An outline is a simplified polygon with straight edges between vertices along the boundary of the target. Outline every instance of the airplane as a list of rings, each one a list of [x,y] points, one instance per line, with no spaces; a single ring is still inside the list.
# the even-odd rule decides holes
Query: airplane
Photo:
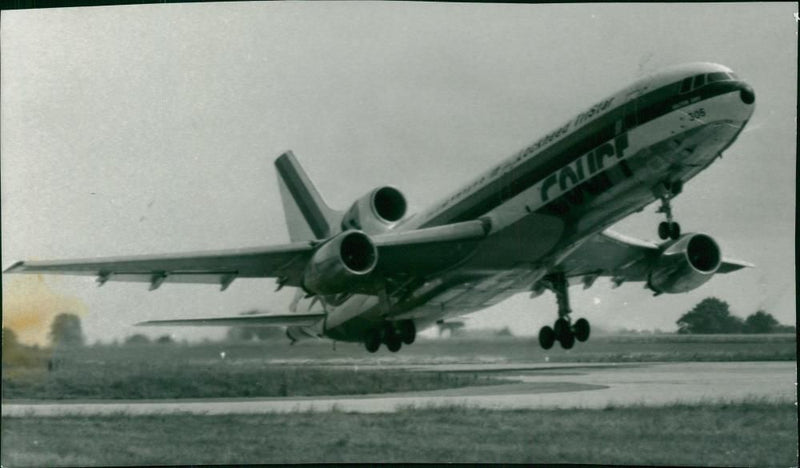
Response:
[[[513,295],[526,292],[535,297],[552,290],[558,303],[555,325],[540,328],[539,345],[548,350],[557,342],[566,350],[590,337],[590,324],[584,317],[573,321],[568,290],[575,283],[588,288],[600,277],[609,277],[614,288],[625,282],[641,282],[656,295],[682,293],[696,289],[716,275],[755,266],[743,261],[724,258],[715,239],[704,233],[682,233],[669,204],[686,182],[706,168],[734,143],[754,112],[755,95],[752,87],[727,67],[712,63],[692,63],[669,68],[640,79],[618,92],[596,102],[570,120],[485,171],[464,186],[419,213],[408,215],[405,195],[393,186],[378,187],[356,200],[345,212],[328,206],[290,150],[275,159],[279,187],[291,242],[283,245],[205,252],[75,260],[17,262],[4,273],[96,275],[99,286],[109,281],[142,281],[153,291],[165,283],[213,283],[226,290],[236,278],[275,278],[278,290],[284,287],[298,288],[288,313],[146,321],[139,325],[282,326],[291,341],[318,338],[361,343],[372,354],[383,344],[391,353],[413,343],[419,330],[498,304]],[[637,240],[612,231],[610,225],[658,200],[665,219],[658,226],[659,243]]]

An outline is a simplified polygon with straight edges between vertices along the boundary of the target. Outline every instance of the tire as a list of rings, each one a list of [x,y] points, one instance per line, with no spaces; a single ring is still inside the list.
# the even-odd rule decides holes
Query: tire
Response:
[[[674,240],[676,240],[680,237],[681,233],[681,229],[679,224],[676,222],[672,222],[674,223],[669,223],[669,237]]]
[[[658,226],[658,234],[660,239],[664,240],[668,239],[670,236],[670,223],[665,222],[661,222]]]
[[[399,351],[402,347],[402,343],[401,339],[399,335],[393,334],[395,335],[390,335],[386,337],[385,342],[386,346],[389,351],[394,353]]]
[[[555,341],[555,333],[551,327],[546,326],[541,328],[538,336],[540,345],[544,349],[546,350],[551,349]]]
[[[416,334],[416,328],[414,322],[411,320],[406,320],[398,323],[398,332],[401,339],[404,344],[409,345],[415,342]]]
[[[574,346],[575,342],[575,336],[570,332],[565,335],[560,339],[559,340],[560,345],[565,349],[570,349]]]
[[[574,335],[577,340],[581,342],[587,341],[590,335],[590,325],[587,319],[581,318],[574,323],[573,329]]]
[[[559,318],[555,323],[553,328],[555,337],[559,342],[564,337],[571,334],[569,323],[565,318]]]
[[[375,331],[370,331],[365,335],[364,345],[366,349],[369,353],[373,353],[377,352],[381,345],[380,334]]]

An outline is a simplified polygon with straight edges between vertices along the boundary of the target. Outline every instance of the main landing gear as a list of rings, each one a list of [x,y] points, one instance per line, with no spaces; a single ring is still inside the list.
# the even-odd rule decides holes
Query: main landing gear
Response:
[[[549,287],[556,295],[559,317],[552,328],[548,326],[543,327],[539,333],[539,342],[543,349],[550,349],[557,340],[564,349],[569,349],[573,347],[576,341],[585,342],[590,337],[590,323],[584,318],[579,319],[573,324],[570,317],[571,311],[569,304],[568,291],[568,284],[565,276],[562,272],[552,276],[547,282]]]
[[[682,191],[682,182],[680,180],[672,182],[664,182],[656,186],[654,190],[655,194],[661,201],[661,205],[657,211],[666,215],[666,221],[659,223],[658,230],[659,237],[664,240],[669,239],[675,240],[679,238],[681,233],[680,225],[673,220],[673,216],[670,201]]]
[[[387,322],[382,326],[371,330],[366,333],[364,341],[364,346],[368,352],[374,353],[379,349],[381,344],[385,344],[387,349],[392,352],[396,352],[400,350],[403,344],[410,345],[415,341],[416,335],[416,328],[413,320],[405,320],[396,322]]]

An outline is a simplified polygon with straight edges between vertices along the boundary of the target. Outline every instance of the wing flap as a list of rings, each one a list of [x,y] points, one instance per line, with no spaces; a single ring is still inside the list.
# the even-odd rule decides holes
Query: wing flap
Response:
[[[142,322],[135,324],[138,326],[231,326],[244,327],[251,326],[255,327],[274,326],[312,326],[325,318],[325,313],[310,313],[312,314],[256,315],[243,315],[231,317],[219,317],[165,320],[155,320]]]

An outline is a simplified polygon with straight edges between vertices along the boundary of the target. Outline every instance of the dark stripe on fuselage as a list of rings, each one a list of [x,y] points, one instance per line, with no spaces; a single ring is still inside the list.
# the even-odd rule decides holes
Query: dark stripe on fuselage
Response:
[[[684,106],[706,99],[744,88],[744,83],[736,81],[722,81],[711,83],[687,93],[679,94],[681,80],[654,90],[637,98],[623,103],[576,130],[565,138],[536,154],[518,166],[506,172],[496,179],[466,198],[446,208],[419,227],[428,227],[474,219],[488,212],[532,186],[559,169],[572,163],[577,159],[607,141],[612,140],[619,132],[626,132]],[[528,151],[524,150],[518,154],[523,155]]]

